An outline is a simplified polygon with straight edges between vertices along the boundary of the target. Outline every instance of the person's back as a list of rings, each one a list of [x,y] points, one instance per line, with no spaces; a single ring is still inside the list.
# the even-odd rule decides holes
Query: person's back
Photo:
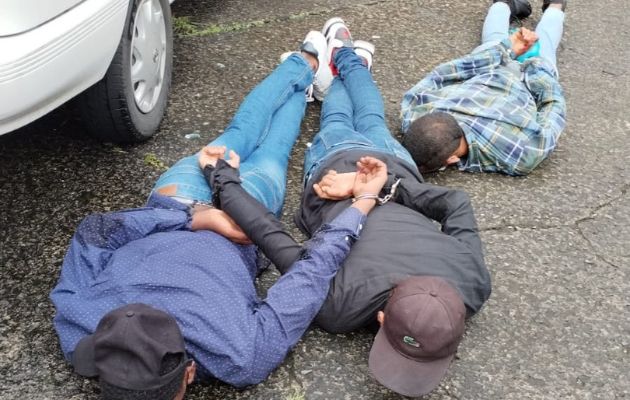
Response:
[[[490,9],[484,25],[482,44],[470,54],[439,66],[404,95],[402,103],[402,120],[403,142],[422,171],[430,171],[456,163],[459,169],[474,172],[501,172],[511,175],[526,175],[542,162],[555,148],[565,125],[566,104],[557,77],[555,52],[562,33],[563,12],[555,5],[546,11],[535,33],[524,28],[508,38],[510,10],[505,1],[497,1]],[[449,118],[459,127],[457,132],[445,131],[438,136],[432,129],[432,118]],[[519,63],[514,59],[529,48],[536,39],[540,42],[540,57],[534,57]],[[454,136],[462,145],[455,144],[437,160],[430,160],[431,156],[445,147],[441,135]],[[527,3],[523,0],[511,0],[515,2]]]
[[[376,323],[376,312],[383,309],[388,298],[390,290],[400,281],[411,276],[438,276],[445,279],[460,291],[469,315],[475,314],[490,295],[490,277],[485,265],[472,209],[467,195],[460,191],[422,183],[422,178],[412,166],[396,157],[377,153],[370,153],[388,163],[391,175],[401,179],[394,198],[371,213],[362,232],[361,241],[357,242],[346,259],[342,268],[333,280],[326,300],[316,319],[320,326],[330,332],[347,332]],[[303,193],[301,206],[296,215],[296,223],[301,230],[309,235],[313,234],[321,224],[330,220],[346,207],[349,200],[334,202],[321,199],[310,186]],[[330,168],[341,173],[352,171],[358,154],[371,154],[363,150],[338,153],[332,156],[320,169],[321,175]],[[429,218],[434,218],[443,224],[442,231],[437,223]],[[318,181],[322,176],[314,175],[312,181]]]
[[[130,303],[141,302],[165,311],[174,316],[188,344],[187,350],[199,365],[198,373],[202,379],[211,376],[228,382],[237,384],[250,378],[236,372],[240,365],[245,374],[254,357],[253,348],[244,347],[237,352],[229,347],[239,347],[239,341],[248,342],[255,331],[250,305],[258,300],[255,295],[254,279],[257,270],[255,245],[239,246],[217,233],[204,230],[190,231],[187,206],[163,197],[153,195],[150,205],[157,208],[145,208],[110,214],[95,214],[86,218],[78,228],[62,269],[61,280],[50,296],[58,312],[54,321],[65,357],[70,359],[79,340],[95,330],[102,316],[113,309]],[[232,365],[229,371],[222,365],[226,356]],[[76,257],[94,261],[88,263],[74,262]],[[234,337],[230,344],[222,341],[227,334]]]

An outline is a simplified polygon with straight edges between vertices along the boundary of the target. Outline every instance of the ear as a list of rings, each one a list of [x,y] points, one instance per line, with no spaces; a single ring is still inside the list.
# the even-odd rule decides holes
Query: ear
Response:
[[[448,165],[452,165],[457,163],[460,161],[460,157],[459,157],[454,154],[450,156],[447,158],[446,163]]]
[[[382,326],[384,322],[385,318],[385,315],[383,311],[379,311],[377,314],[377,321],[378,321],[380,326]]]
[[[192,384],[194,380],[196,373],[196,363],[193,361],[190,365],[186,367],[186,373],[185,371],[186,376],[185,378],[188,385]]]

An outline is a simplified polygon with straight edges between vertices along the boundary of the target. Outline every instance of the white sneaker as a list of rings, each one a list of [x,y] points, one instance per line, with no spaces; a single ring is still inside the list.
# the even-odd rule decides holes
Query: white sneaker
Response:
[[[313,96],[318,100],[322,101],[327,93],[332,83],[333,75],[329,67],[328,50],[326,39],[322,33],[317,31],[310,31],[306,36],[300,48],[301,51],[307,52],[317,57],[318,61],[318,68],[314,75],[313,86]]]
[[[375,50],[375,46],[371,43],[366,41],[360,40],[355,40],[354,43],[354,49],[356,54],[364,60],[367,68],[370,72],[372,70],[373,60]]]

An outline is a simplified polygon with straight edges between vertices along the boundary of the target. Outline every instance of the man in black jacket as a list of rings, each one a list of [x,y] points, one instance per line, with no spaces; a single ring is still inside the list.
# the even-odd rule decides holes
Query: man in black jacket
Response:
[[[464,318],[478,312],[490,294],[490,277],[484,262],[482,248],[472,207],[467,195],[461,191],[425,184],[409,154],[392,136],[385,123],[382,99],[370,73],[372,47],[363,43],[362,58],[357,56],[349,31],[340,18],[327,21],[325,29],[334,72],[338,73],[323,103],[320,130],[307,152],[305,162],[305,188],[295,222],[310,237],[325,223],[332,220],[353,201],[351,188],[356,176],[356,163],[367,155],[384,161],[388,167],[388,180],[382,192],[372,197],[381,205],[373,210],[363,228],[361,240],[356,243],[332,283],[325,302],[315,321],[324,329],[331,332],[346,332],[374,324],[377,320],[381,325],[370,354],[370,370],[381,383],[399,393],[410,396],[418,396],[429,392],[438,385],[455,353],[464,331]],[[285,231],[272,214],[245,193],[239,185],[238,174],[223,163],[208,176],[215,194],[215,204],[226,211],[281,271],[285,271],[300,256],[302,249]]]

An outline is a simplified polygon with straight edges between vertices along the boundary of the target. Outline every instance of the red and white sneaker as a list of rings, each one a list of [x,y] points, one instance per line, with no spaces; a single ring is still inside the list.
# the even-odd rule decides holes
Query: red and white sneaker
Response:
[[[360,40],[355,40],[354,43],[354,49],[356,54],[363,59],[365,65],[370,72],[372,70],[373,60],[375,50],[375,46],[371,43],[366,41]]]
[[[333,76],[337,76],[338,72],[336,67],[334,64],[334,55],[339,48],[344,47],[354,48],[354,44],[350,32],[342,18],[335,17],[328,20],[323,27],[322,32],[326,39],[328,48],[327,55]]]

